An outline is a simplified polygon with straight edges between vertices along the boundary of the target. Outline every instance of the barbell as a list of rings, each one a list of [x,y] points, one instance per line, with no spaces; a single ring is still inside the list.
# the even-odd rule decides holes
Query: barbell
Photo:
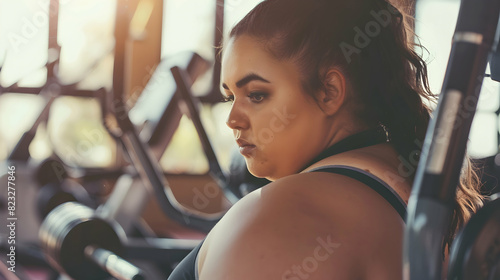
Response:
[[[75,202],[67,202],[57,207],[47,215],[40,228],[39,235],[43,250],[48,260],[54,268],[76,280],[89,280],[108,279],[110,275],[121,280],[140,280],[145,278],[141,270],[120,257],[124,250],[122,245],[125,235],[119,225],[96,216],[93,209]]]

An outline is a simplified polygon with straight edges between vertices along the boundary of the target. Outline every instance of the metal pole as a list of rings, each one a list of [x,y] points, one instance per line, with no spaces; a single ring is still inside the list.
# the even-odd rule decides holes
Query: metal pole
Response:
[[[471,125],[476,109],[478,99],[489,55],[493,45],[499,17],[500,1],[482,0],[462,0],[457,25],[453,39],[453,44],[436,116],[431,121],[427,132],[420,162],[417,171],[408,207],[408,223],[406,228],[404,244],[404,264],[403,271],[405,280],[441,280],[442,264],[442,251],[443,237],[449,226],[452,215],[454,201]]]

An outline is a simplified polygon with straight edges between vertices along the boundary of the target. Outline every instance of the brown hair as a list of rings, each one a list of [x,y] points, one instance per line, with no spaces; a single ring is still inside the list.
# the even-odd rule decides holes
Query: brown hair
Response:
[[[274,57],[280,60],[293,60],[300,68],[304,77],[302,83],[305,91],[312,95],[323,86],[322,70],[334,66],[342,70],[351,86],[354,100],[362,106],[355,113],[368,124],[381,125],[386,129],[390,141],[400,156],[404,158],[419,156],[430,118],[431,109],[428,104],[435,102],[436,97],[429,89],[426,64],[414,49],[422,46],[414,43],[410,18],[385,0],[266,0],[258,5],[233,28],[230,34],[231,39],[246,34],[254,37],[261,42]],[[455,208],[451,225],[444,239],[443,246],[450,245],[456,233],[482,204],[482,197],[479,191],[479,180],[470,162],[467,158],[456,195]]]

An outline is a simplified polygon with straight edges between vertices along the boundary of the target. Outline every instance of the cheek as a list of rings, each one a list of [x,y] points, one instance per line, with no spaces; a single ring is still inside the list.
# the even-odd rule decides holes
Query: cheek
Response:
[[[257,141],[260,153],[259,159],[275,164],[282,164],[294,160],[297,150],[301,148],[305,141],[310,135],[308,131],[311,129],[311,124],[308,120],[308,113],[300,110],[294,106],[274,106],[271,114],[266,114],[262,119],[261,125],[255,129],[254,134]]]
[[[259,140],[265,140],[269,139],[267,144],[263,145],[263,157],[266,156],[266,160],[271,163],[279,165],[288,170],[294,170],[301,167],[309,162],[322,140],[323,134],[322,129],[322,124],[317,113],[311,108],[303,105],[299,110],[292,108],[286,112],[288,116],[284,121],[279,118],[270,118],[269,123],[268,130],[262,130],[267,133],[261,133]]]
[[[290,174],[297,171],[308,159],[307,155],[311,142],[311,138],[318,138],[316,132],[319,128],[318,123],[315,119],[318,115],[314,106],[307,100],[296,95],[303,93],[292,92],[288,91],[285,98],[276,99],[266,107],[254,112],[254,116],[251,121],[252,135],[258,148],[258,151],[255,158],[251,158],[247,162],[249,169],[254,175],[259,176],[276,173],[283,174]],[[282,97],[286,94],[280,92]]]
[[[276,121],[276,126],[280,126],[282,130],[270,130],[271,125],[265,129],[261,129],[261,133],[258,133],[258,140],[260,144],[255,157],[247,159],[247,165],[249,170],[254,176],[263,177],[278,178],[298,172],[310,158],[307,157],[308,151],[310,147],[308,131],[304,131],[300,117],[297,113],[296,119],[286,124]],[[268,124],[272,124],[268,120]]]
[[[287,139],[290,138],[290,134],[296,133],[296,121],[299,115],[295,107],[288,104],[284,106],[282,103],[278,105],[271,105],[263,112],[257,113],[258,116],[253,125],[254,130],[253,133],[257,143],[264,149],[270,146],[276,147],[277,146],[287,144]]]

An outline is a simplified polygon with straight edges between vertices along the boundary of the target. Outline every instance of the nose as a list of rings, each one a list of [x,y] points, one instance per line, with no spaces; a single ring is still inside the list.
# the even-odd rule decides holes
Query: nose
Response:
[[[233,105],[229,113],[228,117],[226,121],[226,124],[230,129],[235,130],[243,130],[249,127],[248,120],[246,117],[245,113],[240,110],[242,109],[238,108],[233,102]]]

